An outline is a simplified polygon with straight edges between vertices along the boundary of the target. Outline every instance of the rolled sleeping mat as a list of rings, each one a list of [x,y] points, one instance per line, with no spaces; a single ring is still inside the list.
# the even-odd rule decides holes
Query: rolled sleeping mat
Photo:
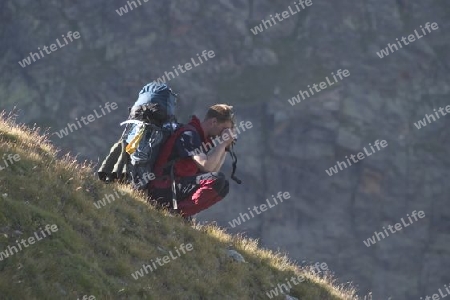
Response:
[[[123,140],[119,142],[120,144],[120,154],[113,168],[112,173],[112,178],[115,179],[122,180],[124,179],[123,172],[124,168],[127,164],[129,155],[126,153],[126,149],[127,143]]]
[[[112,146],[108,155],[103,161],[101,166],[98,170],[97,172],[99,179],[103,181],[108,182],[113,180],[112,176],[113,170],[121,154],[122,150],[122,143],[123,142],[119,141]]]

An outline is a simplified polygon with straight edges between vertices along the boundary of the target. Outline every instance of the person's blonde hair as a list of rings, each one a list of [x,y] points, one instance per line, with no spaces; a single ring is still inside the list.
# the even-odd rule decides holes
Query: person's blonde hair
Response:
[[[233,106],[230,106],[226,104],[215,104],[209,108],[206,114],[205,119],[206,120],[213,118],[216,118],[219,123],[224,123],[222,122],[231,121],[234,125],[234,117]]]

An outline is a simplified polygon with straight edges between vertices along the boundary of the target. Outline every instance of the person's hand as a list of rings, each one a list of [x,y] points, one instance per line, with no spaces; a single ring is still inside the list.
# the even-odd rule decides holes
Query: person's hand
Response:
[[[221,133],[221,140],[222,140],[226,147],[226,149],[228,149],[235,139],[236,135],[234,128],[225,128]]]

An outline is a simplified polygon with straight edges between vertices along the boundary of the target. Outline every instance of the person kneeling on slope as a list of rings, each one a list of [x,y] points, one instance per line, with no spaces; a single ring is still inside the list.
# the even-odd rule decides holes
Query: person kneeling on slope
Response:
[[[229,183],[225,176],[220,170],[223,164],[228,150],[236,138],[234,127],[234,114],[231,106],[224,104],[216,104],[209,108],[202,122],[194,115],[189,123],[178,129],[165,143],[155,164],[155,173],[156,177],[149,186],[149,195],[152,200],[169,207],[175,212],[179,213],[186,218],[208,208],[224,198],[229,193]]]

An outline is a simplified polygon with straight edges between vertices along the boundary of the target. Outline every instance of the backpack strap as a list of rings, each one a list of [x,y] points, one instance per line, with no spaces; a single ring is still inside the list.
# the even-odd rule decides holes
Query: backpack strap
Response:
[[[181,134],[186,131],[197,131],[192,125],[186,124],[174,132],[174,133],[163,146],[160,152],[160,155],[157,160],[155,165],[154,172],[156,177],[162,176],[164,168],[170,165],[171,191],[172,189],[172,207],[175,211],[178,209],[176,195],[176,187],[174,169],[175,164],[177,159],[169,161],[168,160],[173,150],[176,141]]]
[[[169,162],[169,158],[173,150],[176,141],[183,132],[188,131],[196,131],[195,127],[189,124],[185,124],[185,125],[176,130],[173,135],[170,136],[168,140],[164,144],[160,151],[160,154],[155,164],[155,166],[154,170],[155,176],[161,176],[163,175],[163,171],[166,166],[171,163],[174,164],[174,161]]]

